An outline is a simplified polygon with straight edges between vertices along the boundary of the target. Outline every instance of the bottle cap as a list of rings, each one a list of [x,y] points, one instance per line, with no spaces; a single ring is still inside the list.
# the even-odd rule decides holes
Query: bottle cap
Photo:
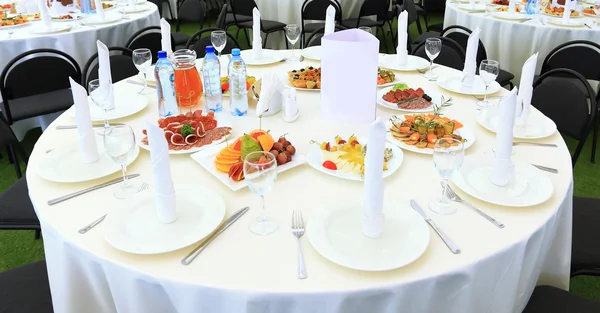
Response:
[[[209,53],[214,53],[214,47],[209,45],[210,46],[206,46],[206,51],[207,55]]]
[[[167,58],[167,52],[165,51],[159,51],[158,53],[158,57],[159,59],[162,58]]]
[[[232,56],[240,56],[240,49],[236,48],[232,49],[231,52]]]

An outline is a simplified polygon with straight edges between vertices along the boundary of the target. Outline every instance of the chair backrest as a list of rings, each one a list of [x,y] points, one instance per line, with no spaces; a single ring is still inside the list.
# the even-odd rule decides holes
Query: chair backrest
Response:
[[[386,19],[390,5],[390,0],[364,0],[363,4],[362,4],[360,9],[359,18],[370,16],[376,16],[377,21],[381,21]],[[357,29],[359,25],[359,21],[357,21]]]
[[[307,43],[306,47],[316,46],[320,46],[321,44],[321,39],[324,35],[325,26],[317,29],[310,34],[307,39]],[[335,31],[346,30],[347,28],[341,25],[335,25]]]
[[[216,21],[216,28],[226,29],[225,28],[226,25],[225,25],[228,7],[229,6],[225,3],[222,7]]]
[[[112,82],[115,83],[135,75],[139,72],[133,63],[132,54],[132,50],[121,47],[108,47]],[[98,71],[99,67],[98,58],[98,53],[96,53],[85,64],[83,72],[82,85],[85,89],[91,80],[98,79]]]
[[[465,58],[465,50],[455,41],[451,39],[446,37],[436,36],[435,38],[439,38],[442,43],[442,48],[440,53],[436,59],[435,58],[435,63],[454,68],[455,69],[462,70],[464,66]],[[416,46],[412,54],[418,56],[428,59],[425,49],[425,45],[426,41],[423,41]]]
[[[553,69],[541,75],[533,84],[534,88],[531,104],[555,122],[559,131],[578,140],[579,144],[572,158],[573,166],[574,166],[594,122],[598,108],[596,101],[588,101],[595,98],[594,92],[585,77],[574,70],[562,68],[564,69]],[[582,93],[579,83],[587,88],[587,93]]]
[[[20,144],[16,136],[10,126],[8,122],[0,112],[0,150],[4,150],[8,145],[11,145],[23,160],[26,164],[28,161],[28,157],[23,148]],[[21,175],[19,170],[19,172],[17,172],[17,176]]]
[[[598,43],[584,40],[576,40],[559,45],[550,52],[543,61],[541,69],[541,75],[551,70],[559,68],[566,68],[571,69],[583,75],[586,79],[595,80],[600,80],[600,56],[600,44]]]
[[[467,49],[468,39],[472,31],[464,26],[458,25],[452,25],[447,27],[442,31],[440,35],[444,37],[449,38],[455,41],[466,51]],[[477,67],[482,62],[480,61],[487,59],[487,53],[482,41],[480,39],[479,41],[476,60]]]
[[[335,8],[336,12],[335,19],[338,23],[341,23],[342,13],[341,4],[336,0],[305,0],[301,8],[301,15],[302,27],[304,31],[304,25],[306,20],[310,20],[325,21],[327,8],[331,5]]]
[[[205,28],[193,34],[186,44],[187,49],[190,49],[196,51],[197,57],[200,58],[205,56],[206,52],[206,46],[212,45],[211,40],[210,34],[214,31],[219,30],[225,30],[218,28]],[[226,32],[227,42],[225,47],[222,52],[222,54],[230,54],[232,48],[241,48],[238,42],[232,34]]]
[[[71,56],[64,52],[52,49],[35,49],[23,53],[12,59],[4,68],[0,76],[0,94],[3,100],[4,105],[2,109],[6,117],[9,124],[13,123],[8,103],[11,100],[36,95],[59,90],[70,88],[68,77],[72,78],[76,81],[81,81],[81,70],[78,64]]]
[[[158,26],[150,26],[140,30],[132,35],[125,46],[127,49],[134,50],[140,48],[146,48],[151,50],[152,54],[152,63],[154,64],[158,59],[158,52],[162,50],[161,38],[162,38],[161,32],[161,28]],[[171,34],[171,44],[174,49],[175,47],[175,40]]]
[[[233,13],[234,21],[236,25],[240,23],[236,20],[238,15],[247,16],[253,16],[252,12],[255,7],[258,8],[254,0],[230,0],[231,13],[232,12]],[[261,30],[262,28],[262,22],[261,23]],[[262,20],[262,16],[261,19]]]
[[[441,12],[445,12],[446,0],[422,0],[422,5],[424,9],[427,13]]]
[[[184,0],[178,12],[178,17],[176,27],[176,31],[179,32],[180,28],[181,22],[189,22],[203,24],[207,12],[206,3],[201,0]]]
[[[405,2],[401,5],[396,5],[398,9],[397,10],[398,14],[405,10],[407,11],[408,17],[408,25],[410,25],[415,22],[416,22],[418,18],[416,6],[414,0],[412,1],[407,1]]]

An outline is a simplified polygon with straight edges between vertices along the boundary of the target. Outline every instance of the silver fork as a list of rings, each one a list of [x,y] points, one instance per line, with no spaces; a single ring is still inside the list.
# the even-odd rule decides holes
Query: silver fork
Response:
[[[473,205],[467,201],[461,198],[453,191],[449,185],[447,185],[446,190],[446,195],[450,200],[464,204],[475,211],[476,212],[489,221],[499,228],[504,228],[505,226],[504,224],[496,220],[485,213],[481,211]],[[443,187],[443,183],[441,183],[442,185]]]
[[[426,67],[428,68],[421,70],[423,69],[417,69],[417,71],[421,74],[425,74],[429,69],[429,67]],[[438,65],[434,64],[431,69],[432,70],[438,67]]]
[[[292,219],[292,233],[297,237],[298,247],[298,273],[297,275],[298,279],[306,279],[307,277],[304,260],[302,250],[300,238],[304,234],[305,230],[304,223],[301,211],[294,209]]]
[[[84,234],[102,222],[105,218],[107,214],[104,214],[104,215],[97,219],[91,223],[82,228],[78,231],[80,234]],[[141,187],[140,190],[141,191],[145,190],[149,188],[149,184],[148,184],[144,182]]]

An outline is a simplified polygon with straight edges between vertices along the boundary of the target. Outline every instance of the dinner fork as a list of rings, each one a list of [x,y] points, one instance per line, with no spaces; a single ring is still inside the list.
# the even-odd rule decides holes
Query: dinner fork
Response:
[[[425,74],[428,70],[428,68],[424,69],[417,69],[417,71],[421,74]],[[431,68],[431,70],[432,70],[438,67],[439,66],[434,64]]]
[[[486,219],[492,223],[499,228],[504,228],[505,226],[504,224],[496,220],[490,216],[483,212],[467,201],[462,199],[461,197],[456,194],[448,184],[446,184],[445,195],[452,201],[461,203],[472,209]],[[444,185],[441,181],[442,186]]]
[[[304,223],[301,211],[294,209],[292,217],[292,231],[293,235],[297,237],[298,247],[298,279],[306,279],[307,277],[304,260],[302,251],[300,238],[304,234],[305,230]]]

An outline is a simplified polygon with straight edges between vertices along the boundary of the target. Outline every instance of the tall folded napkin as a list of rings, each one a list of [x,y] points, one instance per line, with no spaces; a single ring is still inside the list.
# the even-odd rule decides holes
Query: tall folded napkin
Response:
[[[127,0],[128,6],[133,7],[135,7],[137,3],[137,0]]]
[[[46,30],[50,30],[52,29],[51,22],[51,16],[45,0],[38,0],[37,5],[38,3],[38,8],[40,13],[40,17],[43,23]]]
[[[475,9],[476,4],[476,0],[470,0],[469,3],[470,3],[470,7],[471,9]]]
[[[80,85],[71,78],[69,78],[75,109],[75,118],[79,137],[78,140],[81,154],[85,163],[93,163],[97,161],[99,156],[98,154],[96,140],[91,121],[89,103],[86,89]]]
[[[408,52],[407,47],[407,33],[408,17],[408,13],[405,9],[405,11],[401,12],[398,18],[398,27],[397,32],[398,36],[397,55],[399,65],[405,65],[407,61]]]
[[[470,35],[468,39],[467,45],[465,62],[463,72],[464,77],[462,82],[463,86],[468,87],[473,86],[477,65],[477,57],[479,41],[480,28],[478,26]]]
[[[112,76],[111,72],[110,63],[109,51],[106,45],[99,40],[97,40],[98,60],[99,67],[98,72],[98,76],[100,83],[100,88],[103,93],[110,93],[106,101],[108,102],[107,109],[114,109],[115,105],[113,88],[112,81]]]
[[[95,10],[98,17],[101,21],[104,20],[105,20],[105,14],[104,10],[102,6],[102,0],[94,0],[95,6]]]
[[[375,238],[380,237],[384,229],[383,202],[384,187],[383,182],[383,170],[386,128],[380,117],[372,124],[371,124],[368,131],[367,148],[364,165],[364,184],[365,194],[363,206],[363,215],[362,226],[363,234],[368,237]]]
[[[516,13],[515,6],[515,4],[516,0],[509,0],[509,4],[508,11],[511,15]]]
[[[146,121],[146,127],[151,158],[153,175],[155,190],[155,196],[157,212],[157,216],[160,222],[165,223],[171,223],[177,219],[176,204],[176,196],[172,179],[169,158],[168,144],[165,137],[163,129]]]
[[[252,12],[253,14],[252,40],[252,50],[253,58],[260,58],[262,55],[262,50],[261,27],[261,18],[259,10],[255,7]]]
[[[286,87],[288,88],[284,88],[283,97],[283,104],[284,110],[283,117],[284,121],[288,122],[292,122],[296,120],[299,115],[299,109],[296,96],[296,90],[290,87]]]
[[[570,19],[572,5],[570,0],[565,0],[563,16],[562,15],[562,20],[563,24],[568,24]]]
[[[525,62],[522,68],[521,80],[520,81],[517,102],[516,124],[522,126],[526,124],[530,114],[531,106],[531,102],[533,90],[533,83],[537,62],[538,53],[535,53]]]
[[[376,116],[376,104],[377,86],[375,80],[377,75],[379,52],[379,40],[374,36],[357,28],[341,31],[322,37],[321,78],[321,110],[323,118],[330,121],[339,121],[345,123],[370,123],[374,121]]]
[[[268,116],[272,115],[281,111],[283,98],[282,100],[281,92],[283,91],[283,82],[280,76],[273,72],[268,72],[263,75],[259,100],[257,104],[256,113],[257,116]]]
[[[161,43],[162,51],[166,51],[168,56],[172,54],[173,53],[171,43],[171,27],[169,23],[163,18],[162,17],[160,21],[161,33]]]
[[[504,186],[509,182],[513,175],[514,171],[514,165],[510,158],[512,152],[513,136],[513,131],[517,101],[517,96],[518,88],[514,87],[509,94],[501,100],[499,104],[500,118],[500,122],[496,131],[496,139],[495,154],[492,166],[492,174],[489,180],[494,184],[500,186]]]
[[[333,5],[329,5],[326,11],[325,27],[324,32],[324,36],[328,35],[335,32],[335,19],[336,11]]]

